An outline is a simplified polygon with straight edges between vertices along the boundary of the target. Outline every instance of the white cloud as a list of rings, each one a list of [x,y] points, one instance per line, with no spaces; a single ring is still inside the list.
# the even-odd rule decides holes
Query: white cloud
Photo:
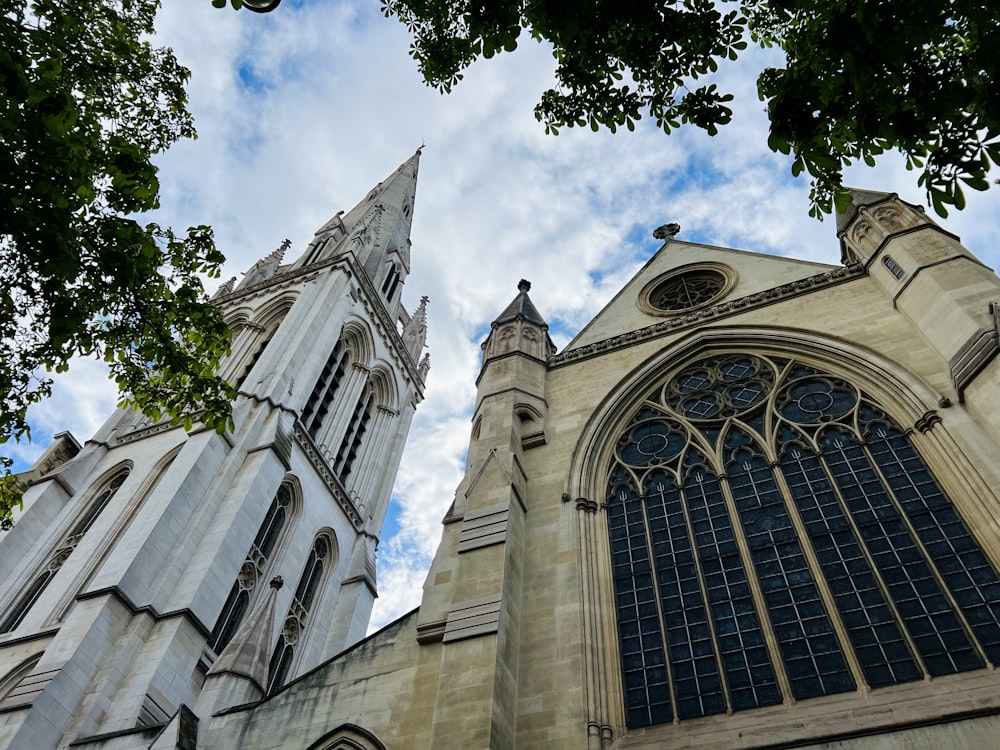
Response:
[[[632,133],[611,134],[569,129],[551,138],[533,118],[533,105],[552,79],[554,64],[544,46],[523,39],[518,52],[475,64],[452,94],[443,96],[421,84],[403,26],[382,16],[372,0],[285,4],[268,15],[213,9],[207,0],[165,3],[158,24],[161,38],[194,73],[189,88],[200,139],[179,145],[161,158],[162,206],[158,219],[174,226],[210,223],[228,260],[223,278],[240,274],[288,236],[299,253],[317,228],[338,210],[350,207],[425,141],[413,228],[412,272],[403,297],[412,310],[421,294],[430,295],[429,348],[433,363],[426,399],[417,412],[397,484],[401,531],[380,548],[380,593],[374,627],[417,605],[425,568],[440,536],[440,522],[462,473],[478,362],[478,337],[515,294],[519,278],[531,279],[533,301],[555,327],[578,330],[658,247],[649,231],[668,221],[680,222],[683,238],[836,263],[840,257],[833,223],[808,219],[807,182],[790,177],[787,159],[766,149],[766,120],[755,92],[754,75],[769,59],[761,53],[719,73],[720,84],[738,93],[735,121],[715,138],[684,129],[667,138],[646,120]],[[76,363],[50,402],[31,412],[36,438],[68,426],[59,419],[70,414],[77,437],[87,437],[115,400],[93,363]],[[994,194],[970,196],[970,208],[944,223],[992,266],[997,264],[999,243]],[[851,168],[848,184],[898,192],[913,203],[923,200],[915,178],[891,158],[874,170]]]

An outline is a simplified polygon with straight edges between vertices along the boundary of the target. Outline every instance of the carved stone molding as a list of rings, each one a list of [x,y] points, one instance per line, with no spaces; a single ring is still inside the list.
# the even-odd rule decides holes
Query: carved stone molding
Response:
[[[182,426],[178,424],[172,424],[168,421],[163,421],[116,437],[113,444],[117,446],[128,444],[147,437],[165,432],[174,429],[178,429]]]
[[[922,433],[928,432],[934,425],[943,421],[937,411],[931,410],[922,415],[914,424],[914,429]]]
[[[861,264],[855,264],[792,282],[770,289],[725,302],[658,322],[652,325],[550,356],[547,361],[550,367],[563,366],[595,356],[657,338],[663,335],[727,317],[867,275],[866,269]]]
[[[300,424],[296,424],[294,435],[296,443],[302,448],[303,452],[316,471],[339,506],[354,526],[359,533],[363,527],[363,520],[356,506],[347,493],[338,479],[309,436],[302,428]]]

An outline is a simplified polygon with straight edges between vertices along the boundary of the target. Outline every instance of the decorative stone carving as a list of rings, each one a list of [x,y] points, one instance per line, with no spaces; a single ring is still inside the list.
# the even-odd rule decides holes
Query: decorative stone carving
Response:
[[[674,238],[681,230],[681,226],[677,223],[669,223],[662,225],[653,230],[652,235],[655,239],[668,241]]]
[[[312,441],[299,425],[295,427],[295,439],[312,465],[322,479],[336,501],[358,531],[363,528],[363,520],[356,506],[344,490],[326,460],[320,455]]]
[[[403,341],[413,361],[417,362],[426,341],[427,327],[427,320],[426,307],[429,299],[426,295],[421,297],[420,304],[404,327],[402,334]]]
[[[246,288],[267,280],[275,275],[280,265],[285,253],[291,246],[291,240],[285,239],[274,251],[255,263],[245,275],[238,288]]]
[[[211,296],[213,300],[226,295],[233,291],[237,278],[234,276],[227,281],[220,285],[216,292]]]

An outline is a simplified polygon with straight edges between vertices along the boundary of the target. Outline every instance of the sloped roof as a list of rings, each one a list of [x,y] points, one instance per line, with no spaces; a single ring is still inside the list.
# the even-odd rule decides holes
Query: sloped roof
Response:
[[[892,197],[895,194],[878,191],[873,191],[847,187],[846,190],[851,194],[851,202],[845,210],[837,213],[837,230],[838,234],[846,229],[854,218],[861,207],[878,203]]]
[[[513,300],[494,321],[496,325],[521,319],[546,328],[548,325],[527,294],[531,287],[531,283],[523,279],[518,284],[519,293]]]

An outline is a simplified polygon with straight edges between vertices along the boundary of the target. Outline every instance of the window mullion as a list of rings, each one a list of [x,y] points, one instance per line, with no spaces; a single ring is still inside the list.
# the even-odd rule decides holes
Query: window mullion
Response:
[[[645,532],[644,539],[649,562],[654,598],[660,630],[672,714],[674,725],[679,721],[679,715],[671,655],[662,603],[662,593],[660,587],[655,551],[653,547],[651,530],[647,505],[647,496],[641,483],[637,483],[636,487],[639,493],[639,504],[642,515]]]
[[[969,641],[982,661],[991,667],[993,666],[991,660],[976,636],[964,612],[925,546],[918,531],[913,524],[908,514],[902,506],[892,489],[888,479],[875,459],[867,441],[861,441],[860,445],[872,468],[878,477],[890,501],[896,509],[903,523],[908,530],[916,547],[923,557],[930,571],[944,596],[961,623]]]
[[[698,552],[697,542],[685,495],[680,483],[677,490],[681,499],[680,504],[690,545],[704,607],[706,612],[707,623],[711,637],[714,654],[726,705],[727,714],[732,714],[734,709],[730,693],[729,681],[727,676],[720,649],[720,640],[715,625],[704,572]]]
[[[910,628],[902,615],[877,563],[872,554],[857,521],[846,502],[841,489],[831,469],[826,452],[821,449],[816,452],[820,465],[829,481],[831,489],[852,531],[859,542],[859,546],[862,554],[865,558],[879,586],[885,601],[900,628],[901,633],[921,671],[925,676],[929,676],[930,672],[927,665],[910,632]],[[854,474],[854,468],[848,463],[850,470]],[[863,684],[868,684],[866,679]]]
[[[801,516],[779,462],[775,459],[770,465],[771,472],[782,498],[791,523],[799,540],[802,551],[841,648],[856,684],[867,688],[867,682],[846,626],[843,621],[840,612],[812,543],[808,530]]]
[[[792,691],[791,684],[775,633],[769,609],[759,581],[749,545],[745,535],[733,494],[728,475],[721,470],[718,475],[720,488],[729,515],[732,528],[755,607],[757,611],[769,656],[785,704],[791,704],[795,702]]]
[[[903,615],[898,606],[889,583],[885,581],[881,566],[869,549],[870,541],[863,532],[848,504],[841,488],[829,464],[829,458],[826,451],[820,451],[821,464],[831,480],[831,485],[836,496],[846,512],[846,517],[860,540],[862,551],[870,563],[874,574],[883,589],[886,601],[901,626],[902,633],[923,673],[928,677],[932,676],[933,671],[928,664],[911,631],[912,626]],[[914,535],[913,530],[907,519],[900,514],[901,521],[918,549],[924,554],[924,561],[951,606],[953,612],[957,610],[926,557],[926,553]],[[872,462],[870,453],[859,439],[859,446],[884,489],[884,478]],[[860,485],[863,481],[845,455],[844,461],[853,479]],[[888,496],[896,508],[895,500],[890,492]]]

